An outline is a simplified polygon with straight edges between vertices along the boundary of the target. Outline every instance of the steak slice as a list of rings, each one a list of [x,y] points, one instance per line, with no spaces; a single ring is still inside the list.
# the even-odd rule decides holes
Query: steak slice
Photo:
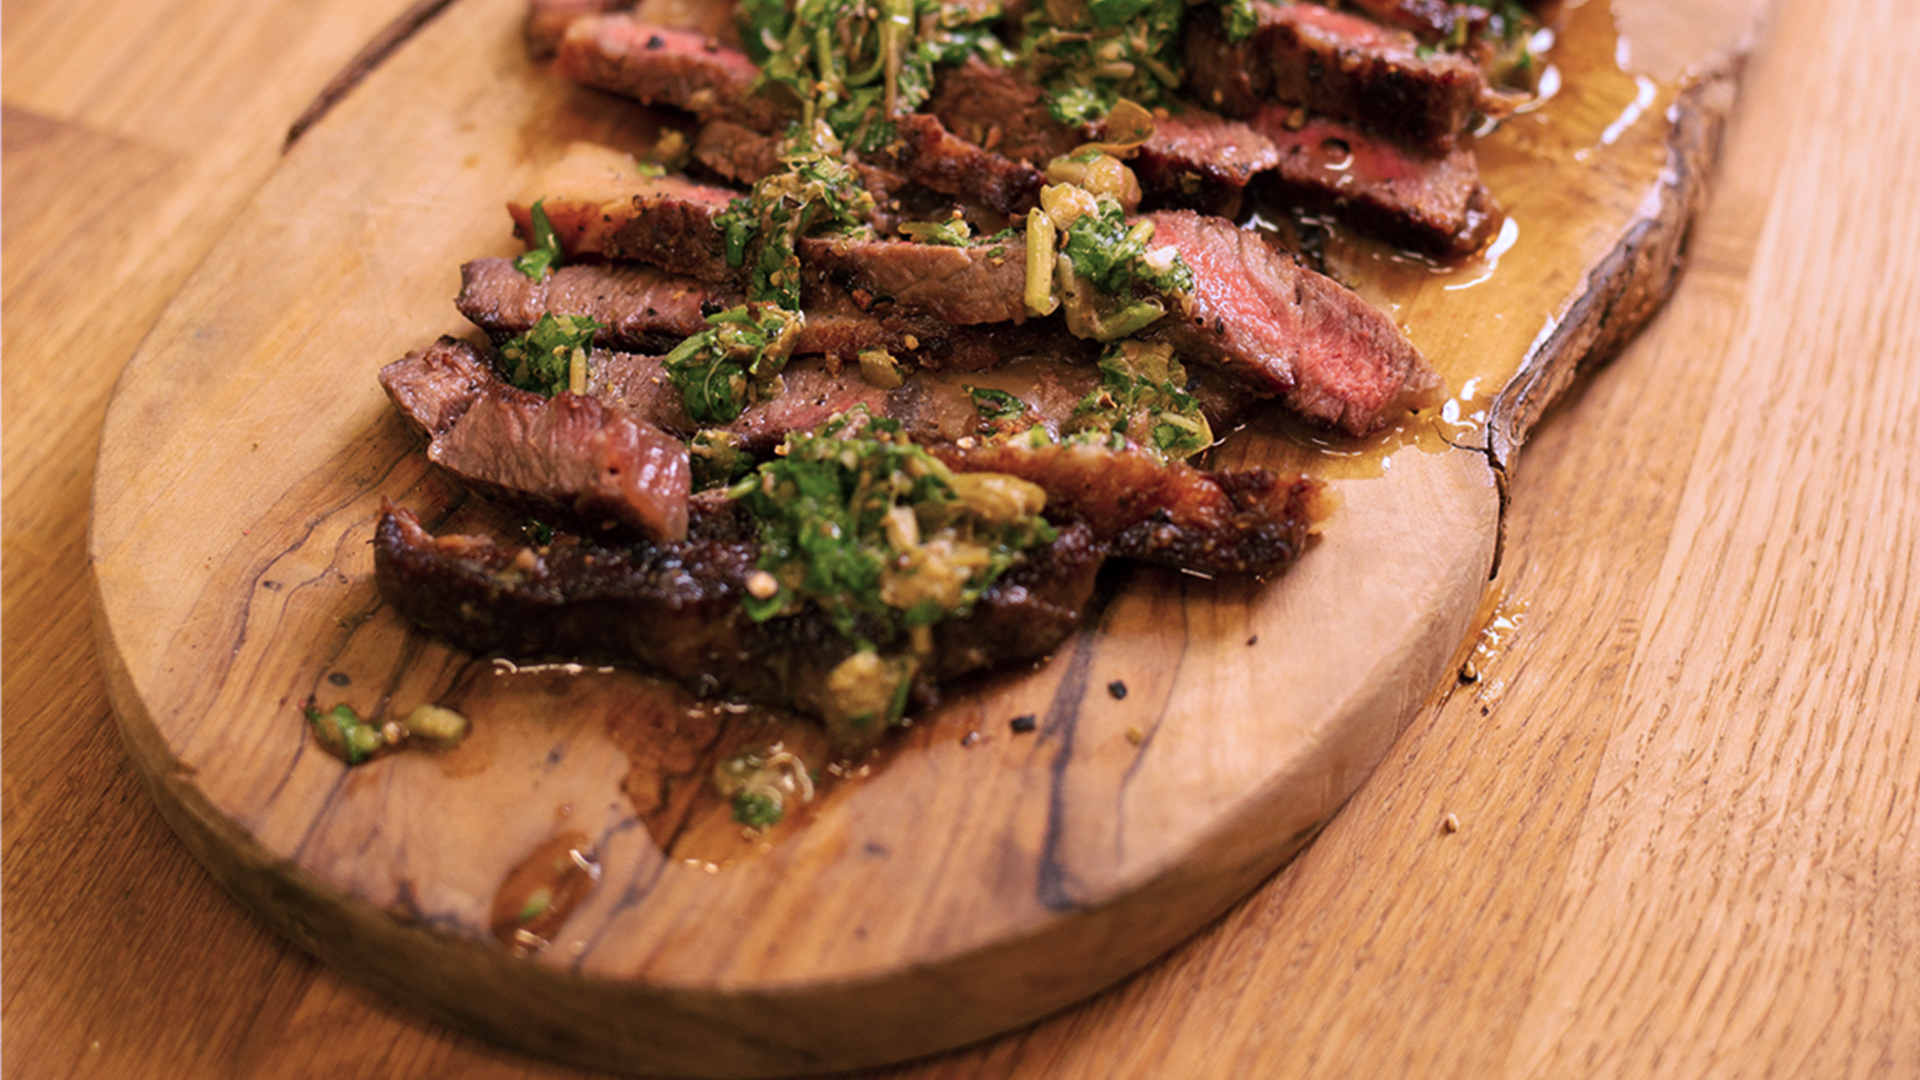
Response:
[[[1257,233],[1186,211],[1168,211],[1145,216],[1155,224],[1154,244],[1172,244],[1192,269],[1196,283],[1193,309],[1184,319],[1171,316],[1149,328],[1145,336],[1166,340],[1185,359],[1210,363],[1238,372],[1261,391],[1279,395],[1298,415],[1359,436],[1386,424],[1398,409],[1424,402],[1440,382],[1421,356],[1385,315],[1337,282],[1300,265]]]
[[[987,150],[951,132],[937,117],[922,112],[894,119],[895,138],[873,155],[875,162],[924,187],[949,196],[977,201],[1004,215],[1022,214],[1034,206],[1045,179],[1041,172],[1029,164]]]
[[[686,535],[690,472],[687,448],[652,424],[594,398],[563,392],[550,399],[510,386],[491,376],[490,366],[470,344],[445,337],[433,346],[399,360],[382,371],[382,382],[398,409],[429,437],[428,458],[489,499],[538,514],[558,510],[591,529],[624,525],[646,536],[673,539]]]
[[[1014,160],[1042,167],[1058,156],[1066,155],[1088,140],[1080,130],[1055,120],[1048,110],[1043,90],[1015,69],[994,66],[977,57],[971,57],[961,65],[941,71],[926,111],[937,117],[954,135]]]
[[[705,283],[642,265],[583,263],[565,265],[538,282],[518,272],[506,258],[477,259],[463,266],[463,287],[456,303],[462,314],[498,342],[528,332],[544,313],[588,316],[604,326],[594,339],[603,348],[662,355],[687,337],[706,329],[705,315],[744,303],[744,295],[732,285]],[[959,327],[926,313],[899,310],[870,296],[861,301],[828,282],[813,279],[802,296],[807,320],[793,347],[797,355],[824,355],[852,363],[861,351],[880,350],[930,369],[978,370],[1030,355],[1090,360],[1094,347],[1071,336],[1057,320]]]
[[[618,192],[597,192],[565,187],[539,201],[565,254],[570,258],[593,254],[644,262],[670,272],[709,281],[730,281],[741,275],[726,262],[724,237],[713,221],[740,194],[730,189],[697,183],[680,176],[635,176]],[[519,202],[508,204],[519,236],[532,237],[531,206]]]
[[[1099,445],[1068,443],[1034,447],[1009,442],[971,447],[941,447],[935,451],[954,470],[1007,473],[1030,481],[1047,490],[1047,516],[1084,522],[1112,556],[1205,573],[1272,573],[1284,569],[1301,553],[1314,526],[1325,517],[1331,502],[1321,482],[1304,476],[1282,478],[1263,468],[1206,472],[1183,463],[1164,463],[1138,449],[1115,450]]]
[[[695,501],[687,540],[607,548],[564,536],[545,548],[503,545],[478,536],[431,537],[411,512],[386,503],[375,536],[375,574],[381,594],[402,616],[443,640],[474,653],[528,660],[560,659],[636,667],[659,673],[706,697],[721,696],[821,715],[827,711],[828,675],[855,650],[814,607],[756,624],[742,605],[759,551],[747,526],[724,501],[703,497]],[[1079,626],[1104,555],[1084,526],[1069,526],[1050,545],[1034,550],[985,591],[968,617],[934,625],[934,660],[915,671],[911,698],[918,708],[936,704],[942,683],[976,670],[1043,657]],[[879,731],[834,731],[843,742],[870,741]]]
[[[961,326],[1010,322],[1026,321],[1024,239],[1016,237],[1002,244],[960,246],[886,240],[872,241],[841,238],[804,238],[797,248],[804,272],[813,280],[825,281],[849,292],[863,306],[890,304]]]
[[[1268,105],[1255,114],[1251,125],[1275,144],[1279,160],[1266,181],[1277,198],[1312,211],[1329,213],[1362,231],[1400,247],[1442,259],[1462,258],[1479,249],[1502,216],[1480,178],[1473,151],[1463,147],[1435,156],[1416,154],[1335,121],[1315,117],[1296,124],[1293,112],[1282,106]]]
[[[465,317],[499,341],[526,332],[546,313],[590,316],[605,327],[595,340],[643,352],[664,353],[685,338],[706,329],[706,314],[744,303],[744,295],[730,286],[709,284],[646,266],[581,264],[563,266],[539,280],[530,279],[502,257],[470,261],[462,267],[462,288],[455,304]]]
[[[775,89],[757,90],[759,69],[742,51],[723,45],[705,33],[639,22],[627,15],[616,13],[575,18],[568,26],[557,50],[556,70],[575,82],[631,97],[645,105],[668,105],[688,112],[703,120],[726,119],[764,133],[778,130],[796,115],[796,107]]]
[[[1240,213],[1245,188],[1255,176],[1280,164],[1280,154],[1272,140],[1244,122],[1228,119],[1193,106],[1180,113],[1156,118],[1153,133],[1139,148],[1131,165],[1151,205],[1234,218]]]
[[[1279,5],[1252,0],[1258,27],[1239,44],[1230,42],[1216,12],[1204,6],[1190,17],[1186,34],[1187,92],[1208,106],[1232,117],[1249,117],[1270,100],[1300,105],[1313,112],[1347,120],[1433,153],[1448,152],[1476,112],[1501,113],[1506,108],[1472,60],[1450,53],[1425,51],[1415,35],[1312,4]]]

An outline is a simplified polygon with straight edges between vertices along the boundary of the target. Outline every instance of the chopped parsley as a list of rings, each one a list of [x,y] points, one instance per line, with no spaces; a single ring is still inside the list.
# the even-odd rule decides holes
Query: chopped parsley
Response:
[[[564,254],[558,238],[543,205],[544,199],[533,203],[530,213],[533,235],[533,246],[513,261],[514,268],[529,278],[537,281],[543,279],[549,270],[560,265]]]
[[[669,380],[681,393],[689,417],[702,424],[724,424],[736,418],[756,393],[756,387],[768,384],[781,371],[804,324],[804,315],[769,304],[747,304],[708,316],[709,328],[686,339],[662,360]]]
[[[1099,121],[1124,99],[1148,106],[1168,104],[1170,94],[1182,83],[1177,44],[1188,0],[1072,0],[1035,6],[1027,18],[1020,56],[1038,82],[1046,89],[1049,112],[1061,123],[1080,125]],[[1215,0],[1222,12],[1230,41],[1242,41],[1258,25],[1250,0]]]
[[[1105,293],[1125,295],[1140,287],[1162,295],[1190,294],[1195,286],[1192,271],[1175,252],[1157,256],[1150,247],[1154,232],[1153,223],[1143,220],[1129,221],[1116,199],[1103,197],[1097,214],[1082,214],[1067,228],[1062,253],[1072,259],[1075,271],[1086,276]]]
[[[976,410],[984,420],[991,422],[1012,421],[1024,417],[1027,410],[1025,403],[1018,397],[1006,391],[990,388],[968,386],[964,388],[970,397]]]
[[[777,797],[766,792],[747,788],[742,788],[734,793],[731,800],[732,814],[735,821],[751,829],[765,830],[779,823],[784,818],[784,807]]]
[[[588,316],[558,315],[549,312],[543,314],[529,331],[506,342],[501,348],[503,375],[511,385],[551,397],[563,390],[585,392],[589,357],[594,335],[603,325]]]
[[[764,830],[778,824],[784,817],[789,802],[806,803],[814,797],[813,776],[802,759],[777,742],[769,746],[745,749],[718,762],[713,771],[713,781],[720,794],[729,799],[735,820],[751,829]]]
[[[1153,247],[1154,226],[1150,221],[1128,218],[1119,200],[1107,193],[1096,194],[1076,185],[1063,183],[1045,186],[1040,193],[1041,206],[1030,213],[1028,226],[1027,303],[1029,311],[1041,315],[1062,308],[1070,332],[1083,338],[1109,342],[1138,332],[1165,315],[1170,308],[1189,309],[1194,285],[1193,272],[1173,246]]]
[[[745,598],[747,614],[758,622],[816,606],[840,633],[865,649],[888,645],[948,617],[966,615],[980,595],[1029,549],[1053,541],[1056,532],[1041,516],[1045,493],[1026,481],[997,474],[957,474],[903,434],[898,424],[857,411],[834,418],[817,433],[789,435],[783,454],[731,488],[731,495],[758,520],[761,585]]]
[[[1211,446],[1214,437],[1198,402],[1186,392],[1187,373],[1166,344],[1128,341],[1111,344],[1100,358],[1101,386],[1081,400],[1067,426],[1071,435],[1104,439],[1122,436],[1168,460],[1183,460]]]
[[[892,118],[916,111],[931,95],[936,66],[956,64],[975,54],[1004,58],[1006,52],[985,21],[998,12],[976,12],[968,6],[919,0],[746,0],[737,11],[748,54],[761,64],[762,80],[785,87],[803,106],[803,127],[822,121],[855,152],[870,152],[893,138]]]
[[[871,231],[865,223],[874,210],[874,202],[855,170],[846,163],[839,140],[824,124],[796,126],[783,145],[782,169],[756,182],[749,195],[735,200],[714,221],[725,237],[727,262],[734,267],[746,266],[749,271],[748,295],[751,300],[776,304],[790,311],[799,311],[801,280],[795,245],[801,236],[823,231],[856,234]]]
[[[907,222],[899,225],[899,231],[916,242],[935,245],[961,247],[971,246],[972,240],[971,228],[965,219],[956,214],[952,219],[940,222],[923,221]]]

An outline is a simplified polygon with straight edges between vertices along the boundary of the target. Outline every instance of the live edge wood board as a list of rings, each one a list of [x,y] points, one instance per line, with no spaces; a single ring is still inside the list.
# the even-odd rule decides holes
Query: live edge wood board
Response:
[[[1309,469],[1331,478],[1342,502],[1318,543],[1289,575],[1261,585],[1134,569],[1108,575],[1091,623],[1046,663],[977,683],[864,759],[824,773],[818,798],[765,835],[745,835],[706,779],[715,757],[776,738],[822,764],[822,740],[804,723],[709,705],[631,672],[506,671],[413,634],[378,599],[369,538],[383,496],[450,530],[488,528],[488,512],[429,469],[374,382],[379,366],[463,324],[451,306],[463,260],[517,250],[503,207],[575,138],[644,146],[658,120],[613,99],[566,85],[526,60],[517,34],[522,0],[458,0],[409,38],[304,134],[149,336],[120,383],[102,434],[91,543],[101,650],[128,751],[181,839],[229,889],[287,937],[416,1009],[498,1040],[584,1064],[638,1072],[742,1076],[840,1069],[928,1052],[1011,1028],[1096,991],[1148,962],[1245,894],[1298,850],[1366,777],[1431,691],[1453,675],[1497,562],[1504,476],[1545,405],[1649,318],[1676,275],[1757,4],[1589,1],[1566,11],[1552,52],[1559,92],[1478,142],[1481,165],[1510,222],[1485,257],[1444,272],[1353,243],[1335,246],[1337,269],[1397,319],[1447,379],[1449,404],[1363,446],[1325,444],[1268,421],[1230,437],[1219,460]],[[513,867],[568,832],[591,841],[602,877],[544,951],[516,954],[490,933],[490,909]],[[378,717],[437,701],[473,719],[469,741],[446,754],[403,752],[350,771],[310,741],[300,708],[311,697]]]

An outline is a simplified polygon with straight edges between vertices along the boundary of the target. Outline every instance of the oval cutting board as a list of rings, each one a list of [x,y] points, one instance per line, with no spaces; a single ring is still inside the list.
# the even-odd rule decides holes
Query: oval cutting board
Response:
[[[1326,474],[1343,500],[1317,546],[1285,578],[1262,584],[1122,568],[1104,578],[1090,624],[1046,663],[976,682],[867,759],[826,768],[815,800],[765,835],[743,834],[707,780],[715,759],[775,739],[824,766],[821,740],[805,723],[707,705],[632,672],[507,671],[412,634],[377,598],[368,543],[381,497],[413,507],[436,529],[486,529],[499,523],[427,467],[374,381],[380,365],[463,324],[451,308],[461,261],[515,250],[502,206],[577,138],[642,147],[656,121],[628,104],[563,84],[524,59],[517,30],[523,0],[459,0],[396,51],[303,136],[150,335],[122,378],[102,433],[91,542],[101,649],[126,744],[172,826],[217,877],[281,933],[415,1008],[499,1040],[596,1067],[737,1077],[845,1068],[927,1052],[1010,1028],[1093,992],[1145,964],[1242,896],[1296,852],[1362,781],[1460,655],[1496,560],[1504,470],[1545,404],[1646,319],[1670,285],[1731,93],[1730,71],[1755,12],[1745,2],[1587,3],[1568,10],[1553,57],[1560,92],[1479,143],[1483,170],[1512,219],[1487,257],[1444,272],[1356,244],[1336,247],[1334,265],[1405,326],[1455,394],[1445,409],[1365,446],[1324,446],[1268,421],[1232,436],[1219,457]],[[591,842],[601,878],[540,952],[513,951],[490,932],[491,909],[517,864],[568,833]],[[300,711],[309,697],[383,717],[436,701],[471,717],[473,736],[446,754],[402,752],[350,771],[310,741]]]

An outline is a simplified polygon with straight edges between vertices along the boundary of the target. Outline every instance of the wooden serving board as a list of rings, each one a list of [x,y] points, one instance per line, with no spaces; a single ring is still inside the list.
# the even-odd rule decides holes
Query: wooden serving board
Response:
[[[1297,851],[1367,776],[1433,689],[1453,677],[1496,564],[1504,473],[1547,402],[1644,322],[1670,287],[1732,92],[1731,72],[1758,8],[1746,0],[1586,3],[1567,11],[1552,54],[1561,90],[1479,143],[1487,181],[1512,218],[1488,257],[1445,272],[1354,243],[1335,246],[1337,268],[1400,320],[1454,393],[1446,408],[1362,446],[1321,443],[1275,421],[1233,435],[1219,460],[1309,469],[1332,479],[1343,501],[1316,548],[1285,578],[1260,585],[1132,568],[1107,576],[1090,625],[1045,664],[978,682],[865,759],[824,770],[818,798],[765,835],[744,834],[707,779],[718,756],[775,739],[824,765],[822,739],[804,722],[710,705],[632,672],[506,671],[413,634],[377,598],[369,542],[380,499],[398,499],[439,529],[487,528],[494,520],[428,467],[374,381],[380,365],[463,324],[450,306],[463,260],[515,251],[502,205],[577,138],[642,147],[656,124],[643,110],[563,83],[525,60],[517,31],[523,0],[459,0],[420,30],[305,134],[152,332],[119,385],[101,437],[91,545],[101,650],[126,744],[170,823],[216,877],[283,934],[411,1007],[511,1044],[598,1067],[737,1077],[838,1069],[925,1053],[1010,1028],[1096,991],[1143,965],[1226,908]],[[544,950],[527,954],[495,939],[490,915],[515,867],[569,835],[590,844],[601,876]],[[436,701],[473,719],[468,742],[444,755],[404,751],[351,771],[312,743],[300,709],[311,697],[380,718]],[[1030,713],[1038,730],[1019,735],[1008,721]]]

